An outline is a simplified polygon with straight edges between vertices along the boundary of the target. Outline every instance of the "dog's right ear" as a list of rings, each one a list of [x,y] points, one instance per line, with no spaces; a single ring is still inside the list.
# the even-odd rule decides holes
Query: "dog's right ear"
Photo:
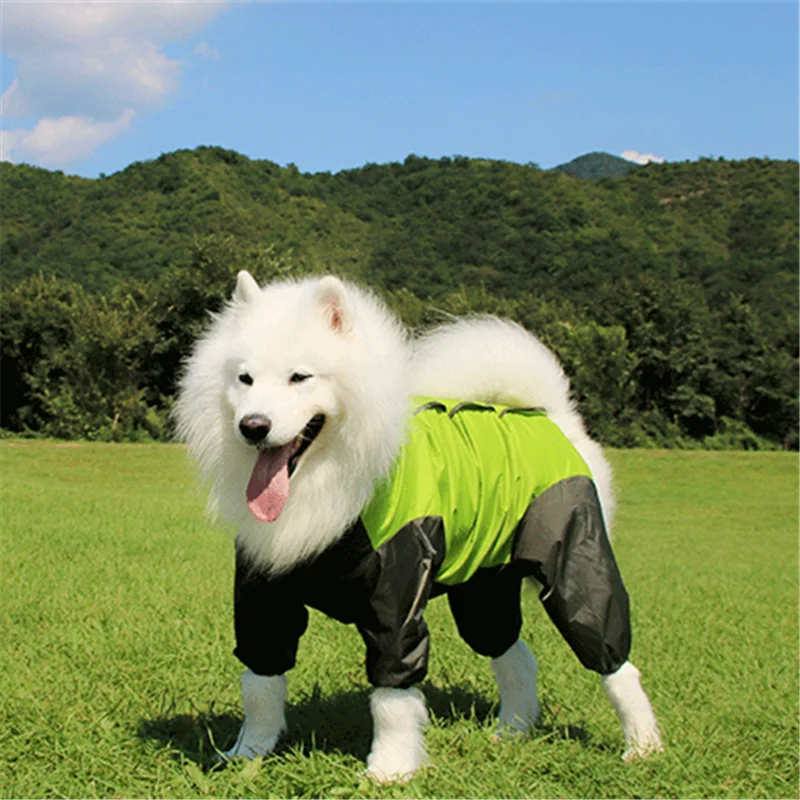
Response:
[[[341,281],[332,276],[327,276],[320,279],[316,286],[314,295],[316,304],[331,329],[338,333],[346,334],[353,328],[353,314],[352,307],[347,296],[347,289]]]
[[[248,271],[243,270],[238,272],[236,285],[233,294],[233,301],[238,304],[243,305],[253,302],[261,296],[261,291],[256,281]]]

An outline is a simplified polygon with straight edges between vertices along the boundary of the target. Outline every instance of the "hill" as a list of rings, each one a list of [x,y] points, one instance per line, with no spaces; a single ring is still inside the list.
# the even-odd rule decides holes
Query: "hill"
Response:
[[[599,180],[603,178],[615,178],[624,176],[637,167],[637,164],[617,156],[602,152],[594,152],[577,157],[567,163],[554,167],[552,171],[560,172],[578,178],[592,180]]]
[[[771,317],[796,312],[798,248],[798,164],[760,159],[653,164],[635,168],[622,178],[595,182],[519,164],[454,157],[434,160],[409,156],[403,163],[373,164],[335,174],[309,174],[214,147],[164,154],[154,161],[135,163],[115,175],[88,180],[22,165],[0,164],[3,217],[0,247],[4,281],[12,283],[39,272],[69,279],[89,290],[107,292],[123,280],[152,281],[167,270],[189,265],[197,240],[212,234],[232,236],[241,246],[291,252],[293,263],[304,270],[332,270],[389,289],[404,287],[420,297],[438,297],[460,284],[479,284],[500,297],[533,292],[584,302],[591,298],[600,284],[644,273],[699,282],[712,300],[733,291]]]

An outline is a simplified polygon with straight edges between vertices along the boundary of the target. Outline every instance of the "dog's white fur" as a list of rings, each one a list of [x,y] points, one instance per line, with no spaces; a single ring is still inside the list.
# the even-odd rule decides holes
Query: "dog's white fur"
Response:
[[[495,735],[499,737],[515,736],[525,733],[537,723],[540,712],[537,687],[538,666],[533,655],[523,641],[518,640],[509,650],[498,658],[492,659],[491,664],[497,684],[500,700],[498,719]]]
[[[234,746],[225,754],[230,757],[239,756],[246,758],[254,758],[264,756],[273,750],[280,736],[286,730],[285,705],[287,693],[287,682],[286,675],[276,676],[259,676],[246,669],[241,678],[241,686],[245,719]]]
[[[370,702],[374,726],[374,734],[370,753],[367,759],[367,775],[380,782],[407,779],[427,763],[423,731],[429,720],[424,696],[416,687],[407,689],[379,688],[373,691]]]
[[[623,759],[627,761],[639,756],[645,756],[651,752],[663,750],[657,723],[649,699],[642,689],[639,679],[641,673],[630,662],[626,662],[615,673],[601,677],[602,684],[621,722],[627,746]]]
[[[587,462],[594,476],[607,524],[612,525],[614,502],[610,467],[600,446],[589,438],[569,395],[569,383],[555,357],[537,339],[518,325],[490,317],[461,320],[441,327],[412,344],[394,317],[371,293],[329,277],[259,286],[247,272],[240,273],[232,300],[199,341],[186,367],[176,405],[177,428],[211,487],[211,507],[237,529],[237,542],[255,562],[277,573],[327,549],[357,518],[377,482],[387,474],[403,439],[411,395],[421,394],[544,408]],[[258,522],[248,509],[243,498],[253,464],[253,451],[239,433],[238,422],[249,413],[266,413],[273,422],[268,444],[278,446],[294,439],[314,414],[325,413],[326,425],[299,462],[285,507],[275,523]],[[374,737],[366,772],[377,780],[406,779],[426,763],[423,730],[429,718],[419,690],[378,688],[371,697]],[[271,752],[285,726],[286,676],[260,677],[246,671],[242,680],[245,719],[239,737],[226,756],[256,757]],[[527,732],[538,718],[537,665],[530,651],[520,640],[492,663],[500,694],[499,736]],[[621,721],[627,745],[625,758],[662,749],[657,724],[635,667],[626,662],[615,674],[602,677],[603,685]],[[287,376],[299,370],[314,376],[293,386]],[[236,379],[243,371],[258,378],[248,387]]]

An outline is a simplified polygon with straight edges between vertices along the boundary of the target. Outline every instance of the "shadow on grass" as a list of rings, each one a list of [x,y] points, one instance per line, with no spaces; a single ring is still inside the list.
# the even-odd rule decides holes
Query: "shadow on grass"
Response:
[[[312,693],[286,708],[287,733],[281,737],[276,752],[280,754],[289,750],[306,754],[313,750],[350,755],[362,762],[366,760],[371,745],[372,723],[369,706],[370,689],[357,689],[325,696],[316,686]],[[233,746],[242,720],[241,715],[231,712],[215,713],[213,703],[209,711],[192,714],[166,714],[157,718],[141,720],[137,732],[139,738],[166,746],[208,770],[221,767],[216,754]],[[446,724],[472,719],[481,725],[489,724],[496,714],[496,704],[460,686],[442,688],[424,683],[423,688],[432,716]],[[584,746],[591,746],[589,734],[580,726],[557,724],[557,716],[553,723],[538,726],[533,733],[535,739],[577,740]]]
[[[217,762],[217,749],[222,750],[232,745],[238,732],[241,721],[241,717],[231,712],[216,713],[212,710],[204,712],[181,714],[168,714],[150,719],[140,719],[136,734],[140,739],[163,746],[174,752],[177,758],[179,753],[205,769],[213,768]]]

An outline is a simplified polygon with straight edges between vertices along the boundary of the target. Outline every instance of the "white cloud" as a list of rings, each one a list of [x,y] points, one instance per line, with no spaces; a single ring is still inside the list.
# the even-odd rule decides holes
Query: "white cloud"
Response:
[[[194,47],[193,53],[207,59],[215,61],[219,59],[219,51],[211,47],[206,42],[200,42]]]
[[[80,160],[89,156],[101,145],[117,137],[129,129],[135,113],[132,109],[125,109],[118,119],[108,122],[98,122],[90,118],[77,116],[64,116],[57,118],[47,118],[39,120],[32,130],[14,129],[0,131],[0,160],[24,161],[54,167]]]
[[[78,0],[74,2],[64,2],[60,0],[23,2],[5,3],[3,11],[3,43],[10,53],[26,51],[41,46],[43,41],[56,46],[81,47],[89,43],[102,41],[114,36],[147,39],[159,43],[183,39],[197,33],[226,6],[225,0],[214,2],[177,2],[173,0],[154,2],[147,0],[126,0],[119,2],[100,0]]]
[[[13,110],[14,98],[18,91],[19,82],[16,78],[0,96],[0,115],[4,116],[9,115],[10,111],[13,115]]]
[[[8,99],[3,110],[5,117],[79,115],[108,120],[115,118],[128,106],[144,110],[158,106],[177,88],[181,63],[162,54],[152,41],[113,37],[86,49],[70,48],[56,48],[48,54],[29,52],[19,59],[15,89]]]
[[[164,104],[178,88],[183,62],[165,55],[162,48],[165,43],[183,40],[196,34],[222,10],[226,2],[148,2],[141,0],[102,2],[83,0],[76,2],[25,2],[3,3],[2,43],[5,54],[17,62],[16,78],[0,98],[0,112],[5,122],[12,118],[31,117],[40,120],[32,130],[7,130],[2,154],[10,160],[31,160],[33,152],[39,154],[35,162],[62,165],[91,155],[90,143],[97,147],[128,130],[134,114],[140,114]],[[75,137],[75,147],[68,146],[67,137]]]
[[[646,154],[642,154],[635,150],[626,150],[621,153],[621,157],[627,160],[643,165],[651,162],[660,163],[665,163],[665,158],[650,153]]]

